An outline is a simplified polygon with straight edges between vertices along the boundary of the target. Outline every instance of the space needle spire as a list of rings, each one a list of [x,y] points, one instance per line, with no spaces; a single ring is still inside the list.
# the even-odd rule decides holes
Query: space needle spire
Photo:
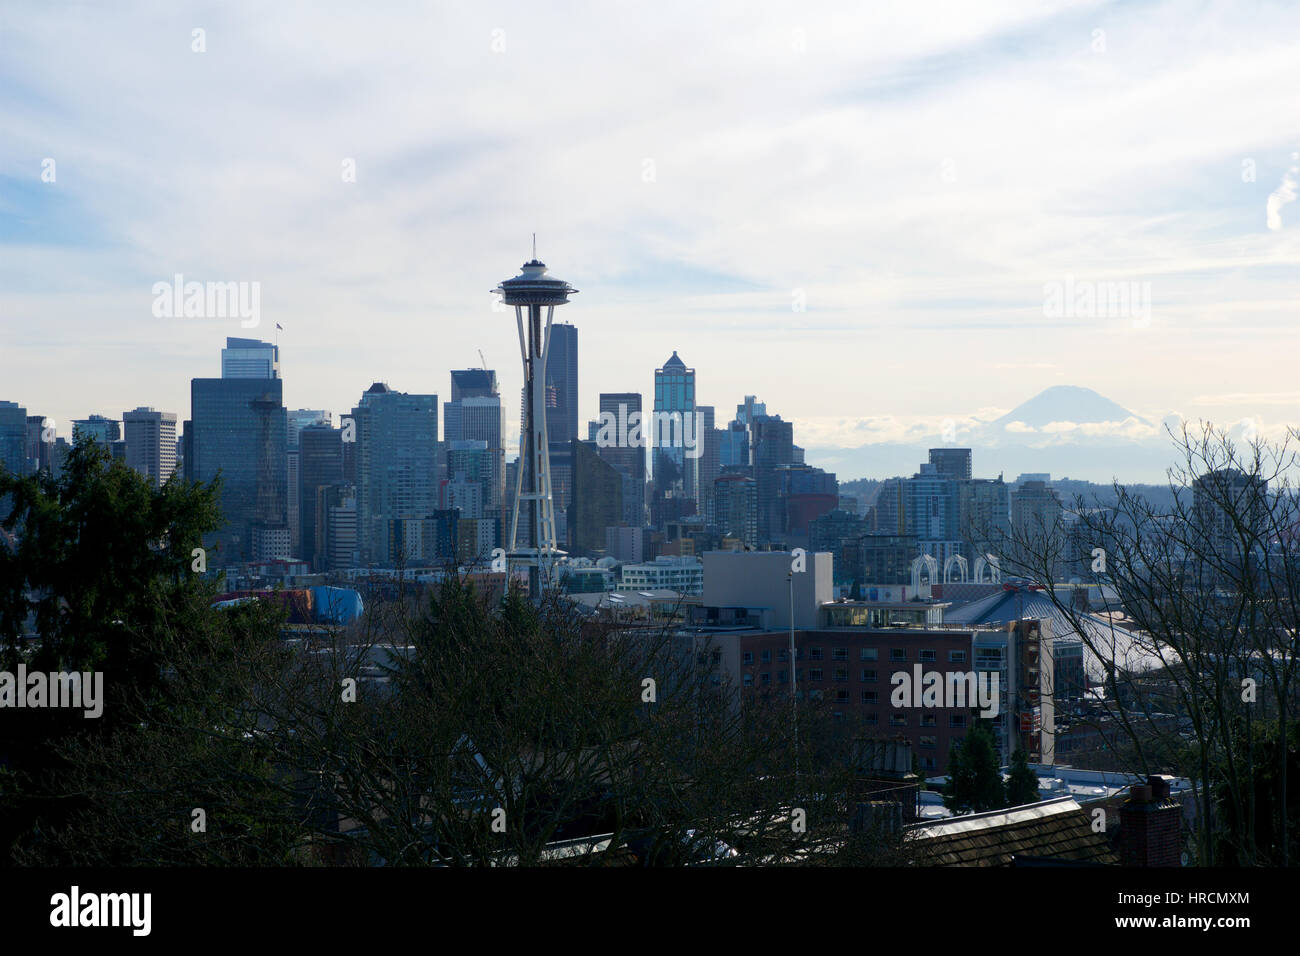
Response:
[[[511,560],[530,568],[530,585],[538,583],[537,574],[544,571],[546,577],[558,551],[556,538],[546,420],[546,371],[554,307],[567,303],[570,295],[578,291],[562,280],[547,275],[545,264],[536,258],[536,237],[533,233],[533,258],[524,264],[519,275],[503,281],[493,291],[502,296],[503,303],[515,309],[524,376],[524,431],[521,435],[516,494],[511,516],[507,551]],[[519,517],[521,508],[527,509],[531,541],[519,541]]]

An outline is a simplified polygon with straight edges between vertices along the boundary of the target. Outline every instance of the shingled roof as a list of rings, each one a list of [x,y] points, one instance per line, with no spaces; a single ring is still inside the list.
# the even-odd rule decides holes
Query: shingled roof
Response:
[[[1024,862],[1052,862],[1068,865],[1118,865],[1118,857],[1105,834],[1092,831],[1092,816],[1069,796],[1014,808],[962,816],[917,825],[908,829],[908,841],[914,841],[921,864],[936,866],[1009,866]]]

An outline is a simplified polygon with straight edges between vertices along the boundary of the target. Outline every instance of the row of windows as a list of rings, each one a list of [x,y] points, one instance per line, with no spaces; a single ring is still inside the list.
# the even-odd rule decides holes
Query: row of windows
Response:
[[[859,671],[859,682],[866,683],[877,683],[879,679],[878,670],[864,668]],[[815,683],[825,681],[824,668],[810,668],[807,672],[807,681]],[[833,669],[832,680],[836,682],[846,682],[850,680],[848,668],[841,667]],[[759,676],[759,683],[766,686],[772,682],[772,676],[770,672],[762,672]],[[780,669],[777,673],[777,682],[783,684],[788,681],[788,671]],[[754,680],[753,674],[747,674],[743,675],[744,686],[753,686]],[[805,671],[796,669],[796,680],[802,682],[805,678]]]
[[[918,655],[918,660],[922,662],[937,662],[938,658],[937,651],[930,649],[920,649]],[[860,661],[878,661],[878,648],[860,648]],[[890,662],[908,661],[907,649],[895,648],[890,650]],[[948,660],[952,663],[965,663],[967,659],[966,650],[950,650]],[[832,660],[836,662],[847,661],[849,657],[847,648],[833,648],[832,653]],[[824,659],[824,648],[814,647],[808,649],[808,658],[813,661],[820,661]],[[759,652],[759,660],[763,663],[772,663],[772,650],[767,649]],[[754,653],[746,650],[743,654],[743,664],[748,665],[754,664]],[[777,660],[783,662],[789,661],[788,649],[778,649]],[[803,648],[796,648],[796,660],[803,660]]]

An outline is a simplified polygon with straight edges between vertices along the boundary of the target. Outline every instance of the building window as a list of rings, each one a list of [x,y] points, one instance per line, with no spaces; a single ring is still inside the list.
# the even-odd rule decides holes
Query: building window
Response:
[[[878,715],[874,713],[869,713],[864,716],[864,724],[867,726],[877,726],[879,721],[878,719]]]
[[[836,690],[836,702],[840,704],[847,704],[849,701],[849,692],[846,690]]]
[[[877,671],[873,669],[861,669],[860,681],[865,682],[877,682]]]
[[[921,727],[933,727],[937,726],[937,719],[935,714],[931,713],[923,713],[921,719]]]
[[[833,713],[833,720],[837,722],[843,722],[845,718],[843,712],[837,711]]]
[[[937,745],[937,737],[933,735],[921,735],[919,738],[919,747],[923,749],[936,749]]]
[[[860,648],[860,660],[865,661],[874,661],[878,659],[878,648]]]
[[[809,690],[809,699],[813,701],[821,701],[823,698],[823,691],[819,689]]]
[[[753,675],[748,673],[743,675],[743,682],[744,686],[749,687],[753,687]]]
[[[907,659],[906,649],[894,648],[890,652],[890,661],[906,661]]]
[[[962,650],[953,650],[949,652],[949,660],[953,663],[964,663],[966,660],[966,651]]]
[[[778,650],[777,657],[778,662],[788,662],[789,656],[788,650],[783,648]]]
[[[966,719],[965,715],[950,715],[949,720],[949,724],[950,728],[964,728],[966,725]]]
[[[833,661],[848,661],[848,648],[835,648],[833,651]]]
[[[777,673],[777,682],[780,684],[784,684],[788,682],[788,671],[784,670],[779,670]]]
[[[907,719],[905,715],[899,714],[892,714],[890,720],[890,726],[900,727],[907,726]]]
[[[869,704],[874,705],[879,703],[879,693],[876,691],[865,690],[861,692],[861,702],[864,704]]]
[[[768,672],[763,672],[760,676],[760,683],[763,685],[771,685],[771,674]]]
[[[817,662],[823,660],[823,648],[819,647],[814,647],[810,648],[809,659]]]
[[[922,649],[919,653],[919,660],[922,662],[933,662],[937,661],[937,655],[935,650],[931,649]]]
[[[834,681],[848,681],[848,669],[845,667],[838,667],[834,669]]]
[[[823,679],[823,670],[819,668],[809,670],[809,678],[810,682],[821,682]]]
[[[936,758],[927,756],[922,758],[922,768],[932,770],[937,768]]]
[[[761,662],[765,664],[771,663],[772,656],[771,649],[761,651]]]
[[[752,665],[754,662],[753,653],[749,651],[743,652],[743,665]]]

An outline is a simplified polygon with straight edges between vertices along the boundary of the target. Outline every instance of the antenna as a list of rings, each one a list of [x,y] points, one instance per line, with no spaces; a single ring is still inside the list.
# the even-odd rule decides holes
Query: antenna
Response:
[[[535,231],[532,235],[532,245],[533,259],[536,260],[536,235]]]

